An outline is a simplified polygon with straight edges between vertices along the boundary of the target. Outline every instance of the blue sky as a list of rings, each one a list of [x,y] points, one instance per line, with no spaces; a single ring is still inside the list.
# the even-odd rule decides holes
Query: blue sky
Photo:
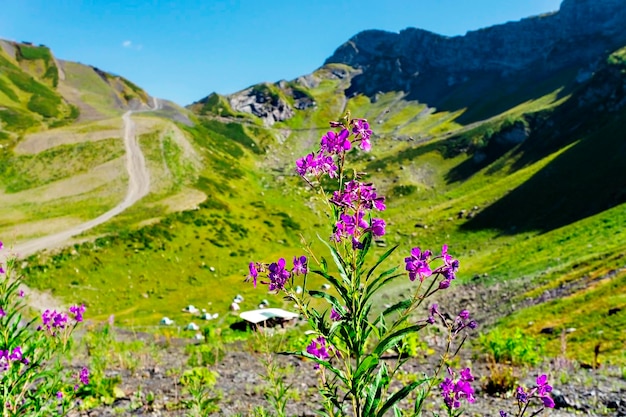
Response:
[[[58,58],[84,63],[124,76],[158,97],[170,99],[182,105],[187,105],[215,91],[222,94],[232,93],[259,82],[291,79],[314,71],[344,42],[361,30],[379,29],[397,32],[407,27],[417,27],[448,36],[461,35],[468,31],[559,9],[561,0],[282,0],[150,0],[3,0],[0,15],[0,38],[44,44],[50,47]]]

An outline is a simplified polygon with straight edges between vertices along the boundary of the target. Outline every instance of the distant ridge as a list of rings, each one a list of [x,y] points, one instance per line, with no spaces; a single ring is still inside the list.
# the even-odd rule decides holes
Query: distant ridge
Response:
[[[404,91],[420,101],[433,102],[442,88],[461,84],[481,74],[489,73],[491,77],[507,78],[531,70],[538,79],[561,69],[574,66],[585,66],[589,73],[598,59],[626,43],[626,6],[622,0],[564,0],[559,11],[527,18],[470,32],[463,36],[447,37],[420,29],[409,28],[397,33],[372,30],[361,32],[342,45],[326,60],[325,64],[340,63],[349,65],[362,71],[361,75],[354,78],[348,94],[363,93],[372,96],[379,91]],[[423,85],[425,79],[431,85],[434,79],[440,88],[434,90]]]

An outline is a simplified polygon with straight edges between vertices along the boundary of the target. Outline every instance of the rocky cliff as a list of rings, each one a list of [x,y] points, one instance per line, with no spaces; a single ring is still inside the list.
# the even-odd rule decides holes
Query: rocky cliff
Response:
[[[558,12],[536,16],[467,33],[463,36],[447,37],[420,29],[410,28],[397,33],[370,30],[358,34],[338,48],[325,63],[343,63],[362,70],[362,74],[354,79],[349,94],[359,92],[372,96],[379,91],[400,90],[411,93],[412,97],[431,103],[442,89],[466,82],[486,74],[495,82],[530,71],[539,79],[564,68],[579,67],[579,77],[583,77],[594,69],[590,64],[626,43],[626,5],[623,0],[564,0]],[[439,87],[434,89],[433,82]]]

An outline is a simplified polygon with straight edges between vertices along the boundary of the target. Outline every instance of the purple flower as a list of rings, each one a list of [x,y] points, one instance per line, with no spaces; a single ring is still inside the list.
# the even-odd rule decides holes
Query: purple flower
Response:
[[[555,404],[553,399],[548,395],[552,390],[552,386],[549,385],[547,381],[547,376],[544,374],[539,376],[536,380],[537,388],[537,394],[544,404],[544,406],[550,408],[554,408]]]
[[[62,399],[63,397],[63,392],[59,391],[56,393],[56,397],[59,399]]]
[[[470,383],[474,378],[469,368],[464,369],[460,372],[460,376],[456,381],[454,371],[449,368],[448,371],[451,377],[444,379],[440,386],[445,405],[450,409],[455,408],[459,408],[461,404],[461,400],[464,399],[469,403],[475,403],[474,391]]]
[[[422,281],[431,275],[432,271],[430,267],[428,262],[431,255],[431,251],[427,250],[423,251],[418,247],[416,247],[411,250],[411,256],[405,258],[406,269],[409,273],[409,277],[411,281],[414,281],[418,276],[421,282]]]
[[[1,308],[0,309],[0,317],[4,317],[6,316],[6,312]]]
[[[459,318],[464,321],[468,319],[469,319],[470,315],[469,311],[467,310],[462,310],[459,314]]]
[[[524,390],[524,388],[520,386],[518,386],[516,393],[516,397],[517,401],[521,404],[524,404],[528,402],[529,398],[529,397],[528,393]]]
[[[353,122],[353,131],[352,131],[355,136],[360,138],[361,142],[360,141],[360,146],[363,151],[367,151],[371,150],[370,138],[372,131],[366,119],[354,119]]]
[[[332,309],[331,307],[330,318],[333,321],[339,321],[343,319],[343,318],[340,313],[336,311],[334,307]]]
[[[276,290],[277,291],[284,289],[287,280],[290,276],[290,272],[284,269],[286,263],[284,258],[280,258],[277,263],[270,264],[269,269],[268,277],[270,280],[268,290],[272,291]]]
[[[246,280],[252,279],[254,281],[253,282],[255,289],[257,285],[257,281],[258,273],[256,263],[250,261],[249,266],[249,274]]]
[[[321,360],[328,360],[330,357],[330,349],[326,345],[326,339],[322,336],[320,336],[315,339],[307,346],[306,351],[311,355]]]
[[[375,217],[372,221],[371,229],[372,233],[375,237],[379,237],[384,235],[385,233],[385,228],[386,224],[384,220],[376,218]]]
[[[293,262],[293,269],[292,271],[294,275],[303,275],[307,274],[308,270],[307,265],[307,257],[305,256],[302,256],[298,257],[294,257]]]
[[[46,329],[54,334],[54,329],[64,329],[67,324],[68,317],[63,313],[58,312],[55,310],[50,311],[46,309],[42,315],[42,319],[43,325]]]
[[[332,157],[321,154],[317,155],[312,153],[304,157],[297,160],[296,163],[296,171],[302,178],[309,174],[316,176],[323,174],[328,174],[330,178],[336,178],[338,169]]]
[[[499,411],[500,417],[508,417],[508,413],[502,410]]]
[[[350,150],[351,144],[348,138],[350,133],[348,129],[344,129],[338,134],[332,131],[327,132],[321,139],[321,150],[329,154],[338,154],[342,152]]]
[[[74,305],[69,308],[69,312],[73,315],[75,321],[78,322],[82,322],[83,320],[83,315],[86,309],[85,305],[83,304],[79,306]]]
[[[23,298],[25,294],[23,290],[19,290],[18,292],[18,296],[21,298]]]
[[[85,367],[83,367],[80,372],[79,375],[79,379],[82,384],[87,385],[89,384],[89,372],[87,368]]]

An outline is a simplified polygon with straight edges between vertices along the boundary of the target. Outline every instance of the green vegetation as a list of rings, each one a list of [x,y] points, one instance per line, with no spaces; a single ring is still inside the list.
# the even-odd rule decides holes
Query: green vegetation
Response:
[[[372,155],[347,155],[352,164],[388,198],[385,216],[394,231],[379,241],[380,251],[393,245],[432,247],[444,238],[461,260],[460,282],[482,276],[485,285],[506,281],[520,284],[517,296],[503,302],[518,304],[564,286],[564,296],[522,310],[498,322],[493,333],[515,338],[504,330],[519,327],[553,356],[560,353],[562,329],[577,328],[567,335],[567,356],[589,362],[596,344],[600,343],[600,360],[619,362],[618,346],[625,338],[616,329],[625,324],[622,311],[608,317],[609,310],[626,306],[623,296],[626,201],[623,166],[625,111],[599,112],[596,103],[582,104],[591,85],[610,81],[616,67],[624,66],[624,48],[606,58],[611,74],[601,68],[588,84],[575,85],[571,72],[563,71],[547,79],[503,92],[458,89],[436,110],[396,92],[344,97],[353,69],[338,64],[325,67],[313,74],[312,89],[288,82],[287,87],[320,104],[296,112],[294,117],[267,128],[252,116],[234,113],[225,97],[214,94],[193,107],[198,116],[195,126],[178,126],[198,156],[189,159],[189,150],[161,123],[139,138],[154,182],[150,194],[137,205],[82,237],[99,239],[50,255],[38,255],[27,260],[26,270],[30,285],[50,289],[57,296],[77,295],[99,319],[115,313],[122,325],[155,325],[164,314],[182,323],[189,318],[179,310],[189,303],[225,314],[232,297],[239,292],[246,297],[246,309],[269,297],[273,305],[286,305],[282,299],[259,293],[243,282],[250,259],[269,260],[282,253],[299,254],[300,234],[308,238],[330,234],[320,217],[320,200],[294,173],[294,160],[312,150],[326,130],[328,120],[339,118],[346,110],[368,119],[374,132]],[[28,74],[0,52],[0,137],[3,141],[66,117],[71,120],[78,115],[45,83]],[[123,154],[120,142],[104,141],[55,148],[36,155],[16,156],[8,151],[0,162],[6,193],[15,193],[69,178]],[[120,116],[110,84],[120,82],[127,97],[143,97],[140,87],[116,76],[102,76],[92,68],[66,62],[66,83],[80,91],[82,100],[99,115]],[[81,218],[94,217],[124,196],[124,178],[117,179],[117,194],[101,194],[90,203],[77,199],[62,199],[53,203],[15,203],[32,219],[75,214]],[[193,188],[207,197],[196,209],[171,214],[165,199]],[[272,100],[291,98],[275,85],[261,84],[254,90]],[[523,127],[529,136],[520,142],[506,141],[506,132]],[[5,209],[2,222],[17,225],[22,221]],[[43,60],[45,53],[35,47],[24,59]],[[408,284],[400,285],[385,303],[405,292]],[[556,328],[552,335],[540,332],[547,326]],[[400,263],[405,254],[398,253],[390,260]],[[84,134],[98,128],[86,124]],[[343,78],[331,74],[342,70]]]
[[[74,145],[63,145],[47,150],[35,155],[21,155],[0,161],[0,173],[6,193],[14,193],[53,182],[85,172],[92,168],[122,156],[124,152],[121,141],[117,139],[108,139],[95,142],[87,142]]]

